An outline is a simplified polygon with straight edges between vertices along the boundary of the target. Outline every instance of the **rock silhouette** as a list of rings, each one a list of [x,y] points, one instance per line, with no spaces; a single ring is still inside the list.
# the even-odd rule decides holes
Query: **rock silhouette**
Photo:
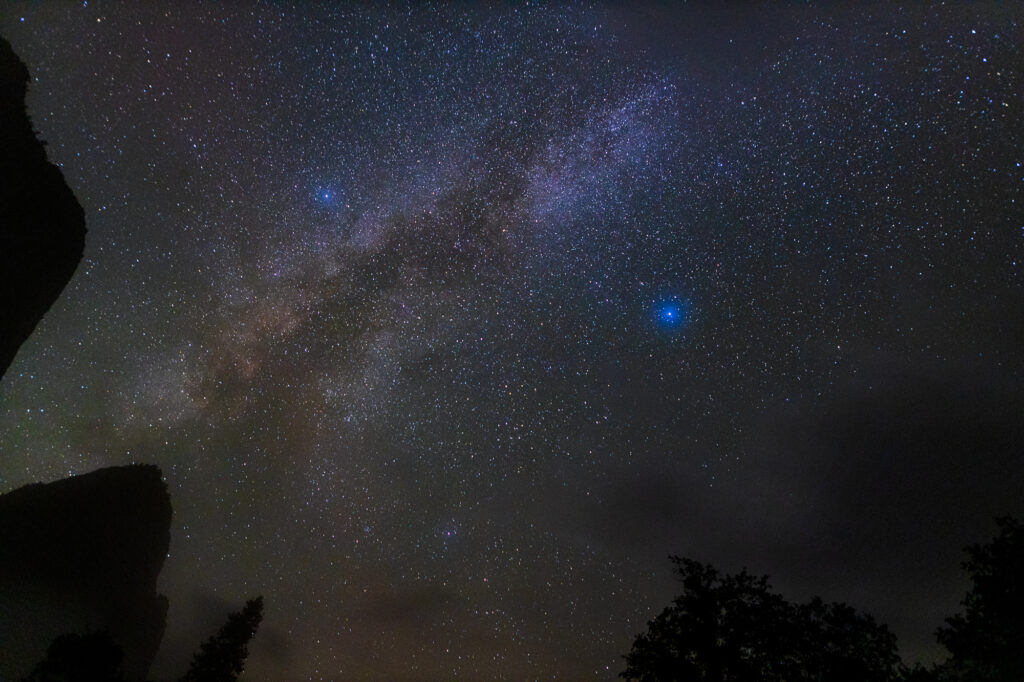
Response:
[[[29,72],[6,40],[0,37],[0,378],[6,372],[17,351],[65,287],[82,257],[86,230],[83,210],[58,169],[47,160],[44,143],[37,139],[25,108]]]
[[[156,592],[156,582],[170,543],[171,501],[159,470],[156,466],[134,465],[108,468],[47,484],[32,484],[0,496],[0,643],[0,679],[18,679],[44,658],[51,641],[65,633],[104,630],[124,652],[123,672],[130,679],[145,679],[160,643],[166,623],[167,599]]]

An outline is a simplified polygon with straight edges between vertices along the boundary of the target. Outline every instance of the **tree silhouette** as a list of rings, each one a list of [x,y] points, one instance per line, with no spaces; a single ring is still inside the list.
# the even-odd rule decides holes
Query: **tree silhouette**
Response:
[[[231,613],[217,634],[202,644],[199,652],[195,653],[189,669],[180,682],[234,682],[244,669],[244,663],[248,653],[247,645],[256,632],[262,619],[263,598],[260,596],[247,602],[241,612]]]
[[[939,628],[936,639],[950,651],[951,657],[944,667],[953,679],[969,682],[1003,682],[1011,680],[1024,680],[1024,568],[1024,524],[1011,518],[997,518],[1000,533],[988,544],[971,546],[966,549],[969,559],[962,565],[971,574],[972,586],[962,602],[965,611],[946,620],[947,626]]]
[[[791,660],[794,669],[787,675],[786,680],[828,680],[832,682],[865,682],[897,679],[900,665],[895,636],[883,625],[876,623],[870,615],[859,613],[848,605],[841,603],[826,603],[816,596],[810,603],[793,606],[793,616],[789,628],[791,639],[789,643]]]
[[[121,648],[115,644],[106,632],[84,634],[68,633],[59,636],[49,645],[46,659],[39,663],[27,677],[23,678],[23,682],[123,682],[120,670],[123,656]]]
[[[784,682],[818,681],[843,682],[887,682],[898,678],[899,663],[895,638],[883,625],[843,604],[828,604],[817,598],[804,605],[793,605],[771,590],[766,577],[754,577],[744,571],[736,575],[723,574],[712,567],[689,559],[671,557],[684,589],[661,614],[648,624],[648,631],[639,635],[626,659],[627,669],[619,677],[640,682]]]

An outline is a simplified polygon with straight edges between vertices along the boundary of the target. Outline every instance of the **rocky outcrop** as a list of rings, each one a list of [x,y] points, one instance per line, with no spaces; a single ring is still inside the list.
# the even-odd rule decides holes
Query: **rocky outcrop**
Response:
[[[152,466],[135,465],[109,468],[47,484],[32,484],[0,496],[0,681],[18,679],[44,658],[48,644],[63,633],[106,631],[124,651],[124,673],[128,679],[145,679],[166,627],[167,599],[156,592],[157,578],[169,548],[172,505],[159,468]]]
[[[18,349],[59,295],[73,274],[83,254],[86,229],[83,210],[65,181],[59,169],[47,160],[44,143],[37,139],[25,108],[25,99],[30,74],[6,40],[0,38],[0,378],[10,365]]]

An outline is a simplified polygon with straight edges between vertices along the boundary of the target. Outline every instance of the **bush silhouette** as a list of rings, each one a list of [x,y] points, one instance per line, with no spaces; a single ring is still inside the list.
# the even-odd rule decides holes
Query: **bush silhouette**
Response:
[[[69,633],[58,636],[49,646],[46,656],[22,682],[122,682],[123,678],[120,671],[123,655],[121,648],[116,645],[106,632],[83,634]]]

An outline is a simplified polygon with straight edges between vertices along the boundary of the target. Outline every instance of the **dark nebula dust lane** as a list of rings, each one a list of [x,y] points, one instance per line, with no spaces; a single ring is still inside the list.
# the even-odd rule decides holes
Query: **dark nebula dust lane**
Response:
[[[0,11],[0,31],[31,71],[28,114],[86,214],[86,253],[69,285],[16,357],[0,385],[0,490],[130,462],[158,464],[175,505],[169,552],[158,586],[172,606],[153,677],[170,677],[186,666],[198,632],[213,632],[225,613],[255,594],[265,595],[264,621],[251,649],[246,679],[614,679],[633,638],[675,592],[668,553],[768,575],[786,596],[846,601],[892,626],[909,661],[940,656],[931,634],[964,593],[960,548],[993,534],[995,514],[1024,514],[1023,486],[1024,140],[1020,11],[1012,4],[759,8],[581,4],[349,8],[344,3],[107,4],[11,2]]]

